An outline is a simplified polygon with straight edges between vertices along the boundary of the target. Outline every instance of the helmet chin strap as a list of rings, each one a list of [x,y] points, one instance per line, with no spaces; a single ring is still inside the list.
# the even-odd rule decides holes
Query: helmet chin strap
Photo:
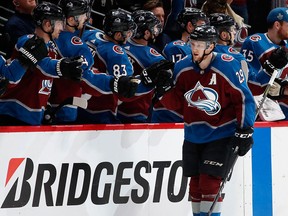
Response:
[[[52,30],[51,28],[51,32],[50,30],[49,32],[44,30],[43,25],[41,25],[41,27],[42,31],[49,35],[50,40],[54,39],[52,37],[52,35],[54,31],[55,25],[55,21],[53,20],[48,21],[50,22]]]
[[[201,62],[204,60],[205,56],[206,56],[210,55],[213,51],[213,48],[209,53],[205,53],[205,51],[208,49],[205,49],[201,59],[200,61],[194,61],[198,67],[202,70],[206,69],[204,67],[204,69],[200,67]]]
[[[72,28],[74,28],[75,31],[78,30],[79,24],[78,16],[74,16],[74,19],[76,23],[76,25],[70,25],[67,19],[66,20],[66,25],[67,25]]]

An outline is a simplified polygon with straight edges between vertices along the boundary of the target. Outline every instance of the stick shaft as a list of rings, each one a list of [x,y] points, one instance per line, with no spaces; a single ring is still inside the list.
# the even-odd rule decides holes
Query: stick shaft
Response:
[[[259,104],[256,110],[256,114],[255,119],[256,119],[266,99],[270,89],[273,84],[273,83],[275,80],[279,72],[279,70],[274,70],[269,81],[265,90],[263,94],[263,96],[259,103]]]

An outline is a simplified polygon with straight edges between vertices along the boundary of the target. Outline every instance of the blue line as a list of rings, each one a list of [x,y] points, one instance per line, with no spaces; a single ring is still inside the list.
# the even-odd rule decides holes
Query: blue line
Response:
[[[254,135],[254,140],[258,141],[254,145],[252,151],[252,180],[253,184],[252,188],[253,204],[253,216],[273,216],[272,186],[272,175],[271,152],[271,128],[256,128]]]

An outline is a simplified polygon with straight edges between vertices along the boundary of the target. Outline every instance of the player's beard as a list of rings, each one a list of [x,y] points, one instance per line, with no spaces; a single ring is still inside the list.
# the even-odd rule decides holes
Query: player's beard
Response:
[[[284,31],[282,27],[281,26],[277,33],[280,39],[283,40],[287,40],[288,38],[288,31]]]
[[[156,37],[154,36],[152,37],[151,37],[147,40],[149,44],[151,44],[155,43],[156,39]]]

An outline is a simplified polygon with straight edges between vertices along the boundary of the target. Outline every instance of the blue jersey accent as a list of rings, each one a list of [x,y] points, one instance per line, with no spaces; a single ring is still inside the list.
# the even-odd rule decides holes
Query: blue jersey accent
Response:
[[[5,79],[9,80],[10,84],[17,84],[20,80],[24,74],[26,70],[20,63],[17,59],[12,60],[9,64],[7,64],[5,58],[4,60],[3,56],[0,56],[0,78],[7,78]]]
[[[166,59],[171,61],[176,62],[180,60],[186,56],[191,54],[191,48],[188,44],[181,40],[177,40],[169,43],[165,46],[162,52]]]

